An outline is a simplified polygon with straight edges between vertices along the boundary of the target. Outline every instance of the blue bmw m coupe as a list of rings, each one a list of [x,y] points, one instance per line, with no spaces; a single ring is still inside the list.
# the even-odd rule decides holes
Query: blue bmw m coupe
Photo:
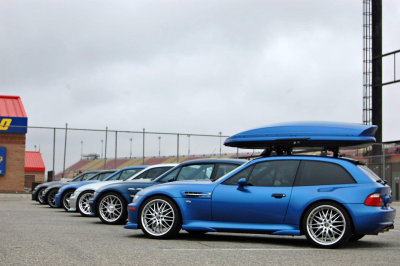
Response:
[[[128,205],[128,222],[125,229],[141,229],[144,234],[152,238],[172,238],[182,229],[190,233],[223,232],[256,233],[279,235],[305,236],[315,246],[325,248],[335,248],[350,240],[355,241],[368,234],[377,234],[393,229],[396,210],[390,206],[391,200],[391,188],[368,168],[357,161],[340,157],[339,149],[370,146],[375,140],[376,126],[343,123],[321,122],[302,122],[281,124],[249,130],[232,136],[225,141],[225,145],[239,148],[264,149],[260,157],[253,160],[216,180],[192,181],[181,181],[161,184],[144,189],[136,194],[132,203]],[[321,149],[320,155],[296,155],[296,149]]]

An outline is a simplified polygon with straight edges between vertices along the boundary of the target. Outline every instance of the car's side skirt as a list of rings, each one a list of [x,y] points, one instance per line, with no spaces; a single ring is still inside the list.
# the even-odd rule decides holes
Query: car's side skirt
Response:
[[[275,224],[259,224],[251,223],[253,224],[245,223],[234,223],[211,221],[184,221],[182,227],[183,230],[193,230],[213,232],[228,232],[251,233],[258,233],[280,235],[301,235],[299,225]]]

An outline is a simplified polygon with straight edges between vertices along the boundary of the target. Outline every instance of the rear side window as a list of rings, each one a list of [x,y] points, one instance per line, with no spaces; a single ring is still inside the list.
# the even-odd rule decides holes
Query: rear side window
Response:
[[[314,161],[302,161],[300,166],[298,175],[296,178],[295,186],[309,186],[326,185],[347,184],[351,184],[356,183],[352,176],[341,166],[336,164],[324,162]]]

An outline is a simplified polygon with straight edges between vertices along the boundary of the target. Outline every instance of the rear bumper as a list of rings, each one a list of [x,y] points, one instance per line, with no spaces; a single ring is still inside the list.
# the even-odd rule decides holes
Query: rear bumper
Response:
[[[371,234],[375,235],[389,230],[394,228],[394,221],[396,214],[396,210],[391,207],[374,207],[366,206],[363,204],[347,204],[346,206],[352,216],[353,220],[354,227],[356,234]]]

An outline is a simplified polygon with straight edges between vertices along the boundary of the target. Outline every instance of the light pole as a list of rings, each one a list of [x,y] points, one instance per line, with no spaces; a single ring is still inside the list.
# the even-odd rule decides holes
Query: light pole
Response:
[[[161,136],[158,137],[159,141],[159,159],[160,157],[160,148]]]
[[[101,140],[101,154],[100,158],[104,157],[103,156],[103,140]]]
[[[36,152],[36,149],[37,145],[34,145],[35,150]]]
[[[222,154],[221,150],[222,152],[222,150],[221,146],[222,148],[221,143],[221,136],[222,132],[219,132],[220,138],[220,158]]]
[[[188,139],[188,158],[190,155],[190,135],[187,135]]]
[[[81,161],[83,158],[83,141],[81,141]]]
[[[130,158],[132,158],[132,138],[130,138]]]

